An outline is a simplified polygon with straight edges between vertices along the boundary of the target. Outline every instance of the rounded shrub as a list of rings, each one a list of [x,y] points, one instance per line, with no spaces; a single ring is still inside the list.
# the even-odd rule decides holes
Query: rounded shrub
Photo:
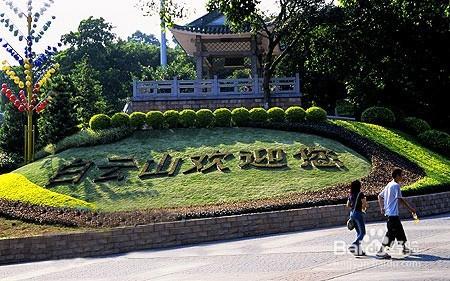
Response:
[[[237,108],[232,110],[231,115],[232,113],[232,122],[237,126],[243,126],[247,125],[250,119],[250,114],[248,110],[248,109],[241,107],[242,108]]]
[[[396,120],[394,113],[389,109],[384,107],[370,107],[363,112],[361,116],[361,121],[368,123],[376,124],[380,125],[389,126],[395,125],[394,124]]]
[[[95,131],[107,129],[111,127],[111,118],[108,116],[104,114],[98,114],[93,116],[92,116],[89,122],[89,126],[91,129]]]
[[[146,122],[148,126],[154,129],[158,129],[163,128],[164,124],[164,116],[162,112],[158,111],[151,111],[146,114]]]
[[[448,157],[450,157],[450,136],[448,133],[437,130],[428,130],[428,131],[421,133],[418,137],[420,142],[431,149],[432,149],[443,154]]]
[[[196,124],[196,113],[194,110],[186,109],[182,111],[181,110],[179,118],[179,122],[182,127],[189,128],[194,127]]]
[[[311,107],[306,110],[306,120],[313,122],[325,122],[327,119],[327,112],[323,109],[319,107],[315,106]]]
[[[130,116],[130,124],[131,126],[139,129],[143,127],[145,125],[146,121],[146,114],[141,112],[133,112]]]
[[[302,107],[296,106],[292,106],[287,109],[285,113],[286,115],[286,120],[291,123],[299,123],[304,121],[306,116],[306,112]]]
[[[164,122],[168,127],[169,128],[174,128],[178,127],[180,115],[178,111],[174,110],[167,110],[169,111],[165,111],[163,115],[164,117]]]
[[[253,122],[266,122],[268,118],[268,116],[267,111],[263,108],[254,108],[250,110],[250,120]]]
[[[285,120],[286,115],[284,110],[282,108],[276,107],[272,107],[274,108],[271,108],[267,111],[268,119],[271,122],[284,122]]]
[[[130,125],[130,116],[127,114],[123,112],[117,112],[119,113],[115,113],[111,118],[111,126],[115,128],[122,127],[126,127]]]
[[[425,132],[429,130],[431,130],[431,126],[424,120],[419,118],[413,117],[408,117],[403,120],[402,125],[405,130],[410,133],[416,135],[418,135]]]
[[[215,122],[215,118],[213,113],[211,110],[207,109],[202,109],[196,112],[197,122],[197,126],[205,128],[213,126]]]
[[[226,108],[219,108],[214,111],[215,121],[215,125],[219,127],[230,127],[231,125],[232,114],[230,110]]]

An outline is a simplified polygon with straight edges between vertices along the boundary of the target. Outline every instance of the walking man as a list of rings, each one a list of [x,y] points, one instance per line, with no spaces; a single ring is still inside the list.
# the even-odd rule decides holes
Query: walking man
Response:
[[[392,247],[395,240],[403,247],[403,254],[410,254],[411,250],[406,247],[406,236],[401,222],[399,216],[399,211],[398,206],[399,201],[402,202],[411,213],[415,214],[415,210],[402,195],[400,187],[400,183],[403,181],[402,170],[398,168],[395,168],[392,173],[393,180],[388,184],[378,196],[378,201],[381,214],[388,217],[387,224],[387,232],[384,238],[380,249],[377,254],[377,258],[388,259],[392,257],[385,251],[387,247]]]

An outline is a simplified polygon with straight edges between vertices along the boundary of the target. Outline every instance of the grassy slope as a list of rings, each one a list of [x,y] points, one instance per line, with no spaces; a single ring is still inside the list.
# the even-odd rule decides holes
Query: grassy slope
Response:
[[[75,198],[45,189],[31,182],[25,177],[19,174],[7,174],[3,175],[0,175],[0,199],[4,199],[12,201],[19,201],[39,205],[44,205],[56,207],[62,207],[86,209],[92,209],[94,205]]]
[[[371,124],[357,122],[339,121],[335,121],[336,124],[351,130],[381,144],[391,150],[396,152],[422,167],[426,173],[426,177],[411,185],[404,188],[406,190],[414,190],[443,185],[450,185],[450,160],[430,150],[423,147],[419,144],[410,136],[401,132],[394,130]]]
[[[54,191],[94,203],[100,209],[111,211],[144,208],[167,207],[210,204],[273,197],[301,191],[316,190],[338,183],[347,182],[368,174],[371,168],[368,161],[350,149],[335,141],[316,136],[291,132],[257,129],[218,128],[214,129],[185,129],[137,132],[131,137],[113,144],[68,150],[54,156],[43,159],[16,171],[24,175],[37,184],[45,185],[48,179],[60,165],[77,157],[95,161],[97,165],[111,156],[133,156],[139,161],[141,168],[147,159],[154,157],[158,162],[162,153],[168,151],[173,156],[185,156],[181,172],[192,166],[186,157],[203,152],[210,153],[217,150],[233,152],[236,156],[241,149],[251,150],[262,148],[285,148],[288,156],[289,168],[272,172],[256,169],[242,170],[238,169],[238,159],[234,158],[225,163],[232,169],[230,173],[213,172],[208,174],[179,175],[172,178],[158,178],[141,180],[137,177],[138,171],[130,171],[126,180],[120,183],[114,182],[95,184],[91,181],[100,173],[97,169],[92,170],[80,185],[69,185],[54,187]],[[348,170],[321,170],[317,169],[307,170],[300,168],[301,161],[293,158],[293,154],[302,145],[320,145],[338,152],[342,161],[346,164]]]

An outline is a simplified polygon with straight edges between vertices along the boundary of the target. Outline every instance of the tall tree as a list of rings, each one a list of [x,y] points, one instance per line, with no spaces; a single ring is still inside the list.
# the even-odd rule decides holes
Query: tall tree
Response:
[[[75,67],[70,75],[70,78],[74,84],[76,90],[76,94],[73,98],[79,122],[87,124],[92,116],[99,113],[105,113],[106,109],[106,103],[104,98],[102,95],[102,85],[97,79],[99,72],[92,68],[88,63],[87,59],[85,57],[82,61],[75,65]]]
[[[159,46],[160,43],[158,39],[152,34],[146,34],[138,30],[135,32],[130,36],[129,36],[127,40],[130,41],[148,44]]]
[[[60,75],[54,78],[48,88],[46,94],[50,94],[50,102],[46,109],[46,113],[41,116],[38,121],[39,139],[41,144],[44,145],[51,143],[55,143],[59,140],[76,132],[78,123],[74,101],[72,100],[75,90],[67,78]]]

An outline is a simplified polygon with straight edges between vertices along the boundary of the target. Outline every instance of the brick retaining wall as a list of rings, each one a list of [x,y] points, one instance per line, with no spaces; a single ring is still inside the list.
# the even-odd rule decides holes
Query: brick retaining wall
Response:
[[[343,226],[347,220],[348,212],[344,205],[326,206],[260,213],[181,221],[120,228],[95,232],[78,233],[0,240],[0,264],[4,264],[54,259],[99,256],[139,250],[178,246],[204,242],[296,231],[320,227]],[[450,192],[418,196],[408,198],[416,207],[419,216],[426,216],[450,212]],[[376,202],[370,202],[370,207],[366,217],[368,221],[383,220]],[[402,206],[402,216],[411,217]]]
[[[174,110],[192,109],[195,110],[206,108],[213,110],[220,108],[227,108],[232,109],[240,107],[252,108],[257,107],[263,107],[263,98],[250,98],[248,99],[213,99],[209,100],[205,99],[199,100],[176,100],[154,101],[133,101],[129,104],[128,111],[130,112],[146,112],[154,110],[164,111],[173,109]],[[301,106],[301,97],[293,98],[287,98],[279,97],[277,98],[271,98],[271,106],[276,106],[285,109],[291,106]]]

